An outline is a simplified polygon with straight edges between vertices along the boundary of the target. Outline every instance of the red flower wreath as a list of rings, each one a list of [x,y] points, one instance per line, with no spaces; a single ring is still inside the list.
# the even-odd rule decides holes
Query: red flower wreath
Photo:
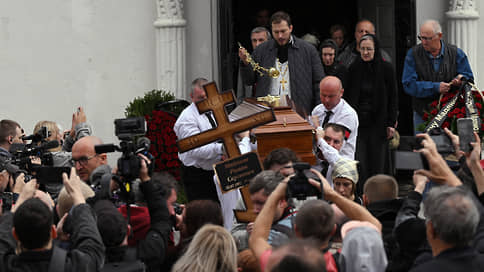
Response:
[[[148,131],[147,131],[146,135],[151,141],[150,153],[155,157],[155,171],[167,171],[175,177],[178,182],[180,179],[180,172],[179,170],[180,162],[178,158],[178,149],[176,143],[176,136],[173,130],[174,125],[176,121],[176,117],[169,113],[162,111],[153,110],[151,116],[146,115],[145,118],[147,122]]]
[[[443,95],[440,101],[440,107],[438,107],[439,100],[432,101],[429,105],[431,109],[429,112],[424,112],[422,118],[425,122],[418,127],[419,131],[424,131],[425,128],[432,120],[437,114],[447,103],[451,99],[456,95],[460,95],[457,90],[454,92],[450,92]],[[448,113],[446,119],[442,125],[442,128],[448,128],[455,134],[457,134],[457,119],[465,117],[466,111],[464,98],[462,95],[457,101],[453,110]],[[482,123],[484,119],[484,113],[481,111],[482,107],[482,99],[480,95],[477,91],[472,91],[472,93],[478,113],[480,118]],[[481,139],[484,135],[484,127],[481,123],[481,128],[480,133]]]

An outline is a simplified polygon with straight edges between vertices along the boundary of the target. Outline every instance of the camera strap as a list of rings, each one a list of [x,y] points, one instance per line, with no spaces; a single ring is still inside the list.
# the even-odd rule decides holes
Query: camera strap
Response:
[[[479,133],[481,121],[478,114],[472,94],[472,87],[466,80],[462,86],[463,86],[462,90],[457,92],[455,96],[443,107],[440,110],[437,114],[426,127],[423,132],[427,133],[434,128],[440,128],[446,119],[448,115],[455,107],[460,96],[464,94],[466,113],[466,117],[472,118],[473,124],[473,130]]]

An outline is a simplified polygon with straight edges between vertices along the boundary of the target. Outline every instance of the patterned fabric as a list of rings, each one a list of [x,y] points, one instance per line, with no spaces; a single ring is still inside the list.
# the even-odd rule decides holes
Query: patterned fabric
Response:
[[[357,183],[359,178],[358,173],[357,164],[358,162],[353,160],[342,157],[335,163],[332,174],[332,179],[339,178],[344,178],[348,179],[352,181],[356,184]]]

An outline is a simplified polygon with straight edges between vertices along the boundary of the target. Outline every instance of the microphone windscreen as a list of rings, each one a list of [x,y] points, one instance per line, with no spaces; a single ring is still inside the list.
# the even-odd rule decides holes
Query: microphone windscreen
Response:
[[[139,137],[137,141],[137,145],[138,149],[142,148],[146,148],[146,150],[149,150],[151,142],[147,137]]]

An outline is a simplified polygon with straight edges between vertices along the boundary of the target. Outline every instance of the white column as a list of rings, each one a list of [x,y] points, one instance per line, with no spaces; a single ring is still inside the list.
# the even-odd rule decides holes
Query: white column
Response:
[[[479,15],[474,0],[450,0],[449,10],[446,14],[448,21],[448,42],[457,46],[465,52],[468,58],[471,68],[474,72],[474,77],[476,78],[475,72],[477,68],[477,58],[478,30],[477,26]]]
[[[154,23],[156,30],[156,58],[157,88],[172,92],[178,98],[186,98],[186,63],[185,59],[186,53],[186,36],[185,32],[186,26],[186,21],[183,17],[183,0],[156,0],[158,18]]]

